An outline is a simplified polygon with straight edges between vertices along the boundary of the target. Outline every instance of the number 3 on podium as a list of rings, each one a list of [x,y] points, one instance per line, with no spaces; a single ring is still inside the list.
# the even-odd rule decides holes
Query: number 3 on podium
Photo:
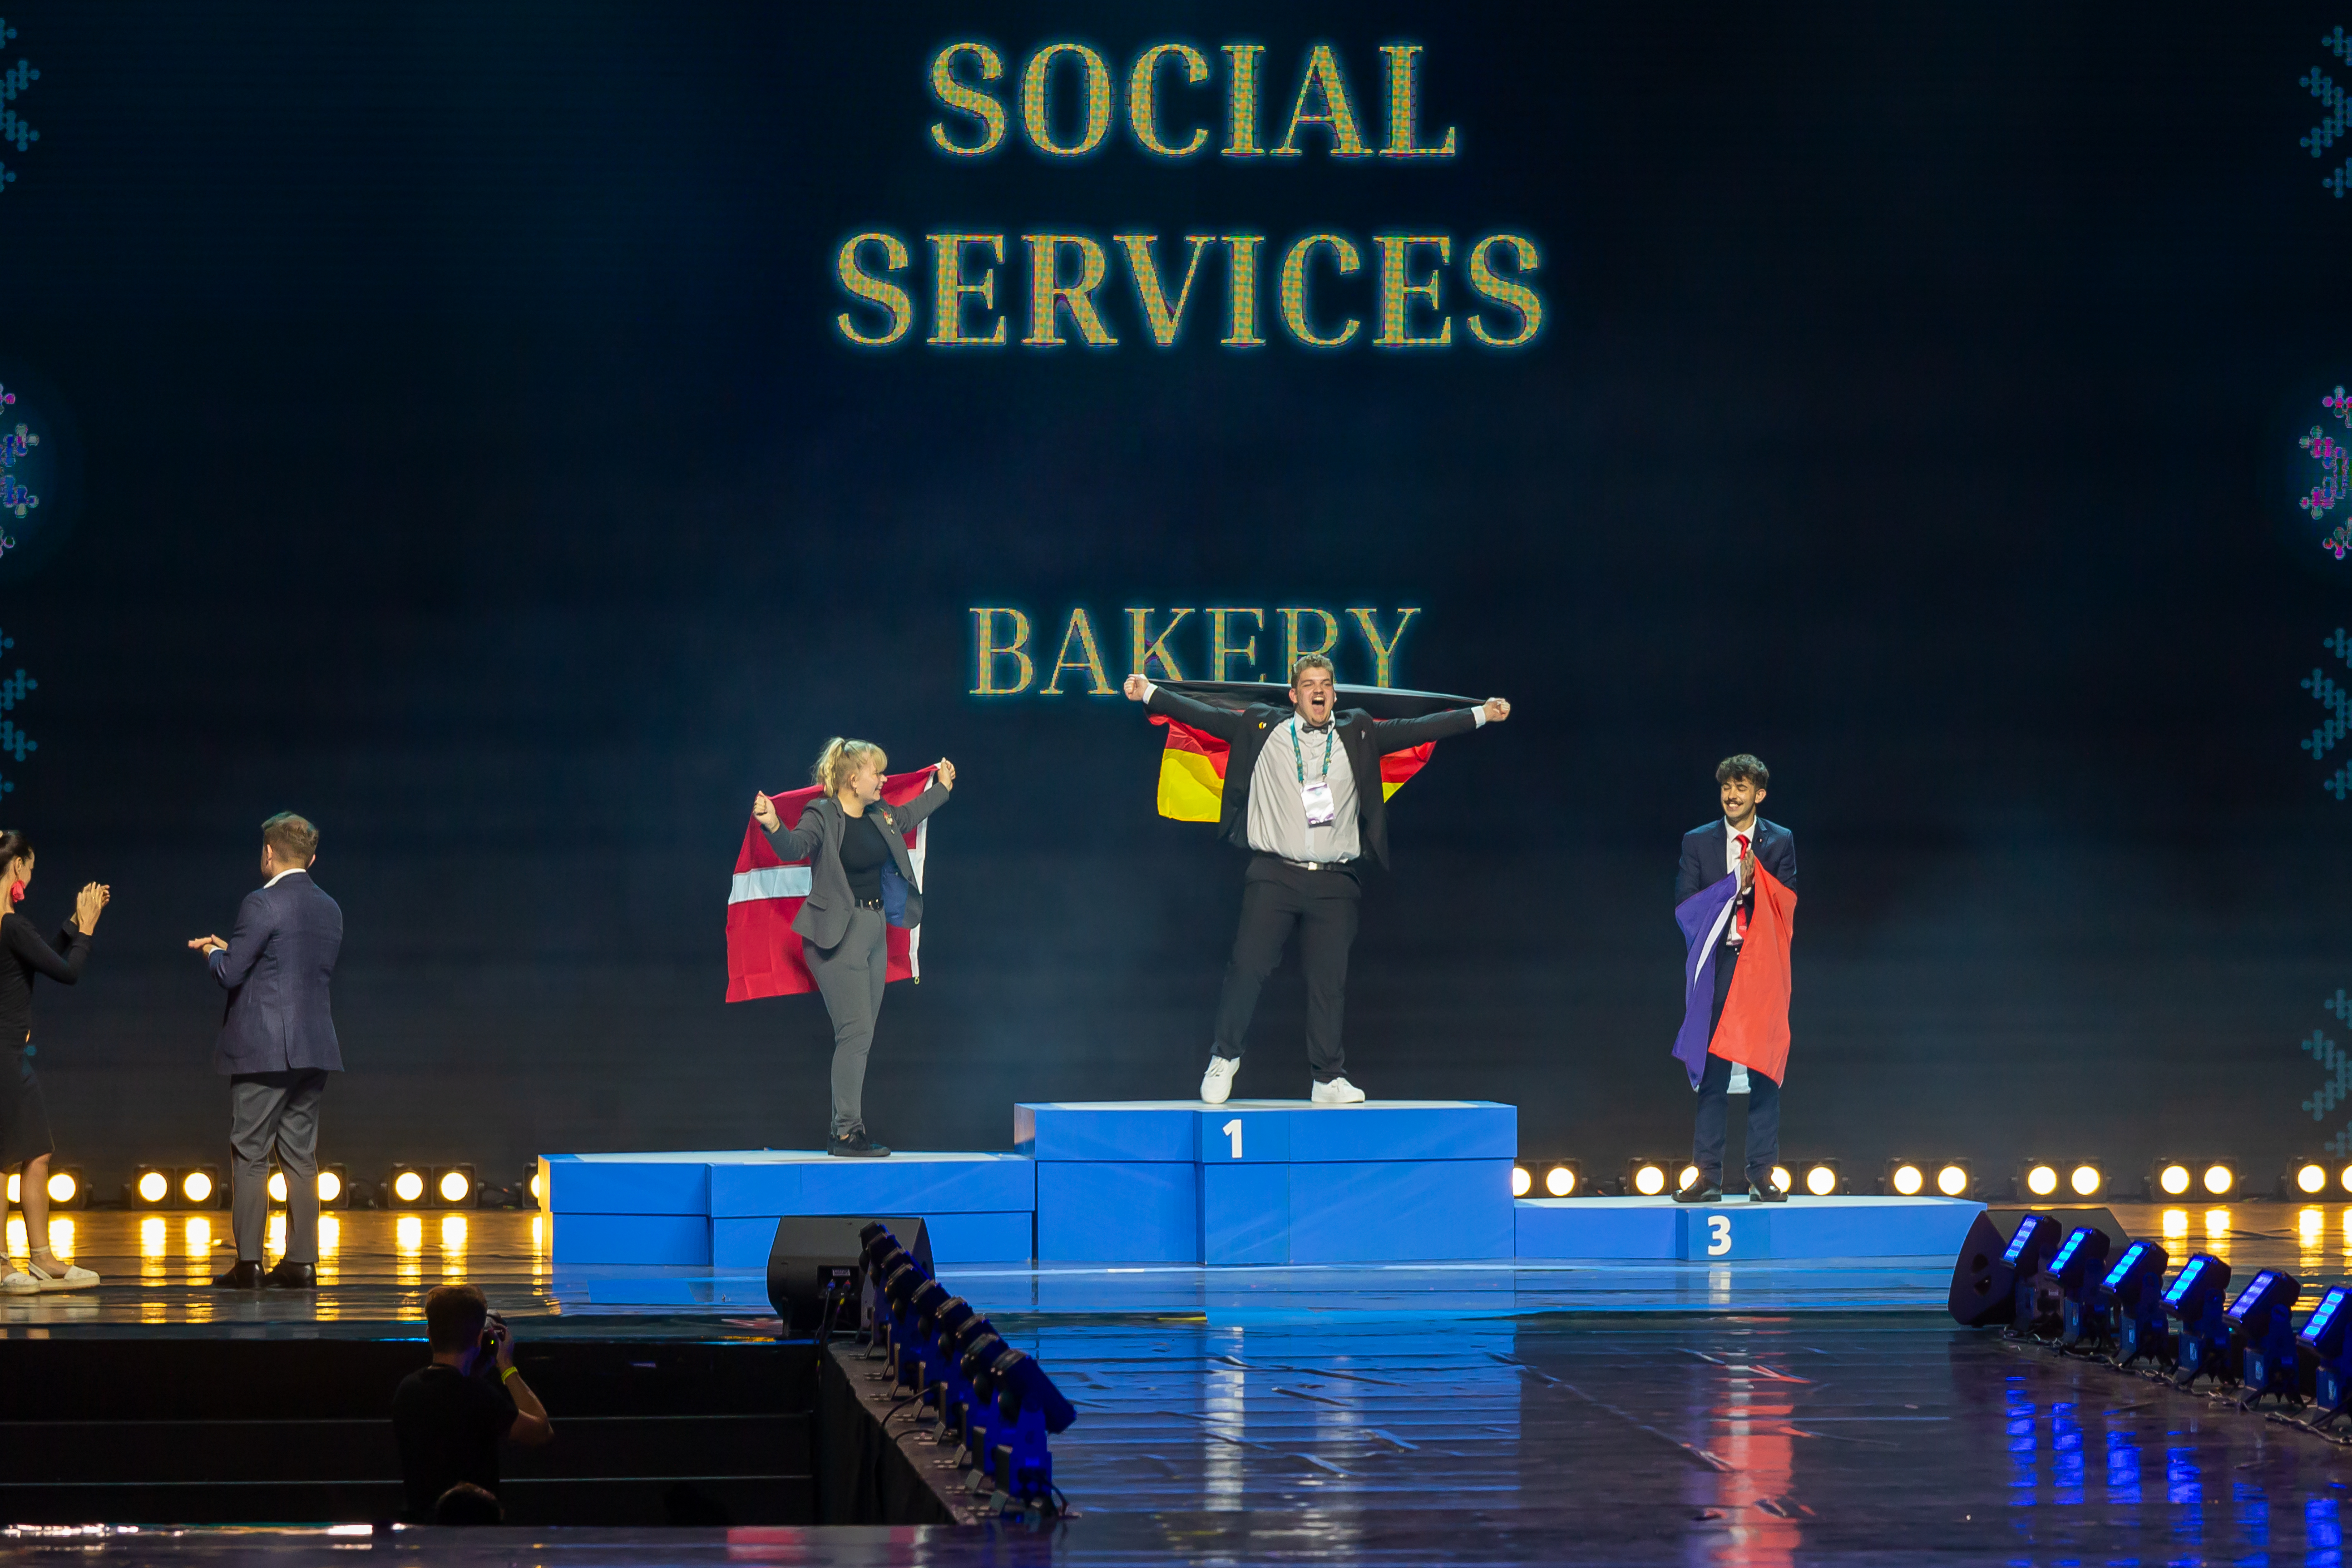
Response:
[[[1733,1243],[1730,1220],[1727,1215],[1717,1213],[1707,1215],[1709,1232],[1707,1253],[1708,1257],[1721,1257],[1731,1251]]]
[[[1243,1121],[1237,1117],[1228,1121],[1220,1130],[1231,1140],[1231,1157],[1235,1160],[1244,1158]]]

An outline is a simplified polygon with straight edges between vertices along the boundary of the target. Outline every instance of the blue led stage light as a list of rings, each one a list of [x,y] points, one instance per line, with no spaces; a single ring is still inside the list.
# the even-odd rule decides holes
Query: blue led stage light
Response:
[[[2165,1249],[2154,1241],[2131,1242],[2106,1270],[2096,1290],[2106,1303],[2116,1344],[2115,1362],[2121,1368],[2145,1356],[2169,1365],[2174,1350],[2162,1302],[2162,1280],[2169,1260]]]
[[[2177,1385],[2186,1387],[2201,1375],[2226,1381],[2235,1374],[2231,1363],[2231,1330],[2223,1311],[2225,1296],[2230,1281],[2230,1266],[2209,1253],[2193,1254],[2165,1291],[2161,1299],[2164,1311],[2178,1325],[2176,1343]]]
[[[2291,1312],[2300,1294],[2300,1284],[2294,1276],[2275,1269],[2259,1270],[2226,1309],[2233,1349],[2245,1391],[2241,1406],[2250,1406],[2268,1394],[2298,1398],[2302,1391]]]
[[[2095,1227],[2080,1227],[2072,1231],[2052,1258],[2043,1278],[2056,1292],[2060,1305],[2060,1345],[2073,1347],[2101,1343],[2112,1336],[2113,1324],[2096,1291],[2103,1278],[2110,1243],[2108,1237]]]
[[[2062,1241],[2058,1222],[2049,1215],[2029,1214],[2021,1220],[2001,1257],[2002,1265],[2013,1272],[2015,1295],[2011,1333],[2020,1336],[2034,1336],[2047,1332],[2058,1324],[2055,1301],[2044,1304],[2041,1277]]]
[[[2347,1346],[2352,1344],[2352,1287],[2339,1285],[2329,1288],[2294,1336],[2300,1356],[2307,1356],[2314,1364],[2314,1397],[2318,1409],[2305,1425],[2321,1428],[2336,1418],[2352,1400],[2352,1356],[2347,1356]]]

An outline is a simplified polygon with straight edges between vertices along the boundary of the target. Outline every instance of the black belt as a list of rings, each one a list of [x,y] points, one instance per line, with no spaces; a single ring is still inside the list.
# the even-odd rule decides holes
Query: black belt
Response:
[[[879,898],[856,901],[854,907],[877,911],[883,911],[885,907],[884,901]]]

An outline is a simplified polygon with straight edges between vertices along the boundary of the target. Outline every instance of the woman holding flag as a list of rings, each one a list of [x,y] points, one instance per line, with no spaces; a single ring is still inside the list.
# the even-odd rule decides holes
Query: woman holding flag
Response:
[[[882,801],[887,755],[874,743],[835,737],[827,743],[813,771],[820,792],[807,803],[795,828],[784,829],[771,797],[756,792],[752,813],[782,861],[809,862],[811,888],[792,925],[835,1027],[835,1049],[831,1074],[832,1116],[827,1152],[844,1157],[886,1157],[891,1151],[869,1138],[862,1114],[862,1082],[887,975],[887,929],[893,924],[913,928],[922,916],[919,882],[904,839],[946,800],[955,783],[956,768],[944,758],[935,764],[933,782],[917,797],[895,807]]]

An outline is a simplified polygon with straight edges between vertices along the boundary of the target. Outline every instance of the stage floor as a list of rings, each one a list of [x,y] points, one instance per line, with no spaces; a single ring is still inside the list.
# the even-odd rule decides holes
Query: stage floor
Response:
[[[323,1217],[318,1291],[218,1291],[208,1281],[234,1260],[226,1213],[91,1211],[57,1217],[52,1244],[104,1279],[95,1291],[0,1297],[0,1325],[10,1331],[115,1325],[274,1325],[292,1331],[381,1333],[386,1324],[420,1322],[423,1293],[444,1281],[471,1280],[510,1318],[597,1319],[609,1333],[625,1318],[707,1320],[715,1332],[744,1332],[771,1315],[763,1274],[619,1265],[558,1267],[549,1260],[546,1216],[517,1211],[346,1211]],[[985,1312],[1019,1318],[1171,1316],[1237,1322],[1350,1316],[1519,1317],[1553,1312],[1941,1311],[1950,1270],[1943,1260],[1860,1259],[1694,1263],[1592,1261],[1205,1268],[1192,1266],[971,1265],[940,1270],[944,1281]],[[2260,1202],[2193,1209],[2136,1204],[2112,1206],[2128,1232],[2161,1238],[2177,1263],[2193,1250],[2210,1250],[2240,1270],[2277,1266],[2297,1273],[2312,1300],[2321,1286],[2352,1278],[2352,1206]],[[24,1256],[21,1215],[10,1220],[10,1252]]]
[[[1055,1373],[1081,1418],[1055,1446],[1057,1481],[1079,1514],[1039,1535],[1009,1529],[403,1531],[389,1542],[402,1564],[566,1563],[1156,1564],[1175,1562],[1496,1564],[1582,1560],[1735,1563],[2114,1561],[2337,1563],[2348,1451],[2196,1395],[1954,1325],[1940,1312],[1947,1270],[1828,1260],[1817,1263],[1196,1270],[987,1269],[948,1278]],[[538,1215],[340,1214],[319,1293],[219,1293],[202,1282],[226,1262],[226,1217],[99,1212],[73,1215],[75,1252],[110,1279],[97,1292],[0,1300],[7,1336],[413,1337],[422,1291],[446,1278],[473,1280],[518,1321],[519,1336],[765,1337],[774,1320],[737,1304],[615,1310],[548,1264]],[[2239,1270],[2283,1265],[2315,1286],[2352,1275],[2352,1205],[2240,1204],[2176,1220],[2175,1257],[2202,1247]],[[127,1563],[341,1563],[369,1542],[316,1531],[144,1530],[131,1537],[0,1532],[0,1562],[74,1550]],[[2164,1210],[2123,1205],[2116,1215],[2133,1233],[2164,1235]]]

